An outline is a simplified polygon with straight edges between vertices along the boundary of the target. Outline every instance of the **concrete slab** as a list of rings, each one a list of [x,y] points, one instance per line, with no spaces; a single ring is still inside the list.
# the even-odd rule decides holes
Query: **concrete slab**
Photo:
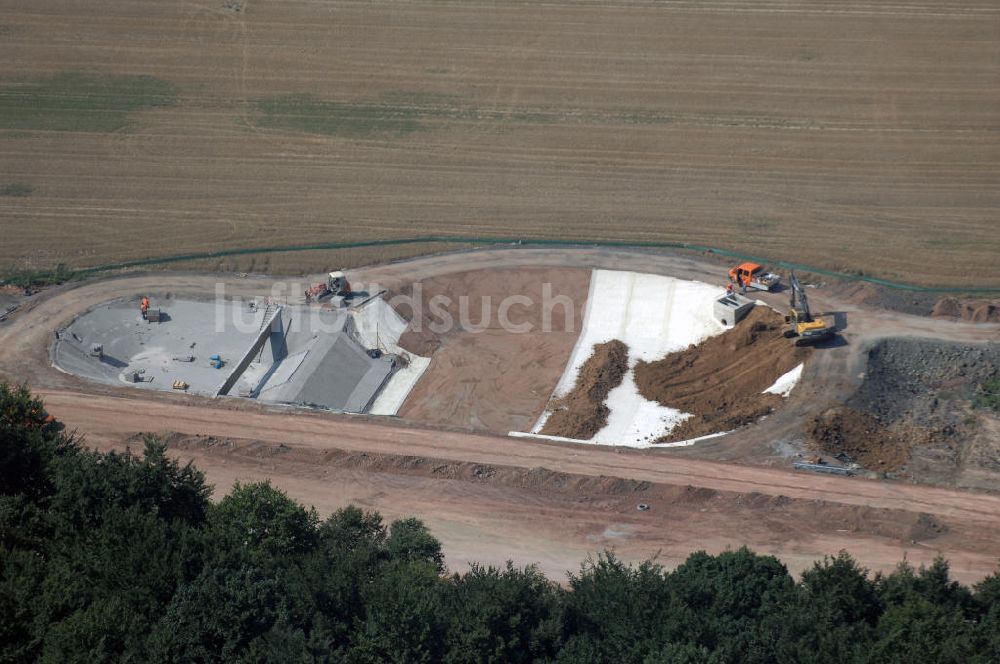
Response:
[[[268,402],[310,405],[350,412],[367,412],[394,373],[393,357],[369,358],[366,344],[358,339],[350,314],[314,307],[285,306],[253,307],[238,301],[216,302],[153,298],[155,305],[163,311],[162,323],[147,322],[141,318],[137,301],[115,301],[89,311],[64,328],[52,349],[53,363],[62,370],[106,384],[126,384],[143,389],[171,390],[175,379],[188,383],[188,392],[215,396],[232,375],[231,396],[255,398]],[[391,324],[388,350],[398,338],[398,322],[385,317],[382,322]],[[221,370],[212,367],[210,356],[219,355],[226,362]],[[94,357],[89,353],[94,343],[103,345],[104,357]],[[126,380],[137,372],[141,382]]]
[[[161,323],[143,321],[136,302],[116,301],[97,308],[78,318],[62,331],[53,351],[54,362],[60,369],[106,384],[122,384],[126,373],[140,370],[147,381],[130,384],[143,389],[170,389],[174,380],[182,380],[188,383],[190,392],[214,396],[228,375],[226,368],[216,369],[209,364],[210,355],[219,355],[223,360],[234,361],[245,352],[258,330],[263,311],[236,310],[234,304],[170,299],[155,300],[163,314]],[[104,345],[103,359],[89,357],[88,351],[94,343]],[[195,357],[193,362],[175,361],[174,357],[191,356]]]
[[[268,385],[261,393],[262,400],[280,403],[311,405],[350,412],[364,412],[391,373],[392,365],[381,358],[371,359],[360,346],[343,331],[318,337],[315,346],[297,360],[297,365],[285,381],[272,387]]]

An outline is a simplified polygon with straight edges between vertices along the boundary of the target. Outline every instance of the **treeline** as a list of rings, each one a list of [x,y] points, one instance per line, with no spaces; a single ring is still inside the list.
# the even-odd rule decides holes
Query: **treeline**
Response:
[[[586,562],[563,588],[533,569],[474,567],[463,573],[446,572],[440,545],[415,518],[384,524],[379,515],[347,507],[324,520],[267,484],[240,485],[215,505],[201,472],[170,460],[162,445],[150,439],[142,455],[90,452],[47,420],[41,405],[25,389],[0,385],[0,660],[10,662],[173,662],[196,661],[302,662],[914,662],[1000,662],[1000,576],[993,575],[971,589],[950,580],[945,561],[917,570],[903,564],[892,575],[870,575],[844,553],[817,563],[796,582],[778,560],[743,549],[714,556],[699,551],[671,573],[651,561],[631,567],[608,553]]]

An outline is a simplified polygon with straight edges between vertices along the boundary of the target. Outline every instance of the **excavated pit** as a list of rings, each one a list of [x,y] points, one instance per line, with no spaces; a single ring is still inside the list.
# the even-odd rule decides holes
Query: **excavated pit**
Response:
[[[783,397],[773,394],[763,394],[777,379],[807,360],[813,348],[797,346],[783,335],[786,327],[782,316],[767,307],[757,307],[735,327],[719,335],[653,362],[639,362],[635,368],[635,382],[643,398],[689,413],[693,415],[656,442],[672,442],[732,430],[751,423],[772,412],[782,404]]]

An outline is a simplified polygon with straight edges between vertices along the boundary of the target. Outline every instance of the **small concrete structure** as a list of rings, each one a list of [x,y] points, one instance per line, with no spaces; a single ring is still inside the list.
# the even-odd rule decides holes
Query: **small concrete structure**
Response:
[[[748,298],[738,293],[732,293],[716,300],[713,306],[713,317],[724,325],[735,325],[741,320],[753,309],[756,304],[755,300]]]
[[[795,461],[793,464],[794,469],[818,473],[850,476],[855,474],[854,470],[850,468],[830,465],[802,462]]]
[[[161,322],[161,310],[157,308],[151,308],[147,310],[146,320],[149,322],[154,322],[158,323]]]

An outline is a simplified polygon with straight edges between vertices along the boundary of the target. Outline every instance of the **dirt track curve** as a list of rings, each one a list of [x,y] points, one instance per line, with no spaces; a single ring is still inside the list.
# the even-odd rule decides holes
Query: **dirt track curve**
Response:
[[[46,354],[54,329],[74,315],[113,297],[149,291],[212,295],[216,283],[225,283],[229,294],[266,291],[274,280],[169,273],[125,276],[62,287],[43,293],[0,328],[0,373],[9,380],[25,380],[44,397],[50,411],[100,449],[123,449],[140,432],[179,432],[188,436],[174,448],[180,457],[193,459],[222,492],[236,480],[268,478],[297,498],[326,512],[351,501],[393,517],[412,513],[427,521],[444,543],[450,566],[461,570],[467,561],[537,563],[556,579],[591,552],[611,546],[629,560],[659,554],[662,561],[673,564],[700,547],[713,551],[743,544],[781,557],[795,571],[821,556],[846,548],[872,569],[888,569],[904,557],[919,564],[942,552],[951,560],[957,578],[971,582],[995,570],[1000,554],[1000,496],[946,488],[795,473],[776,449],[776,442],[788,437],[802,413],[824,398],[836,402],[857,386],[867,344],[887,334],[981,342],[1000,339],[997,326],[968,325],[857,308],[817,290],[816,306],[846,315],[845,345],[815,354],[803,384],[781,413],[750,429],[692,449],[648,452],[550,444],[456,431],[440,431],[397,420],[266,409],[255,404],[99,387],[51,369]],[[718,281],[719,267],[692,259],[627,251],[510,249],[446,255],[356,271],[351,280],[395,287],[404,281],[475,268],[533,265],[630,269]],[[635,509],[641,501],[653,506],[647,513]],[[380,459],[375,465],[357,459]]]

